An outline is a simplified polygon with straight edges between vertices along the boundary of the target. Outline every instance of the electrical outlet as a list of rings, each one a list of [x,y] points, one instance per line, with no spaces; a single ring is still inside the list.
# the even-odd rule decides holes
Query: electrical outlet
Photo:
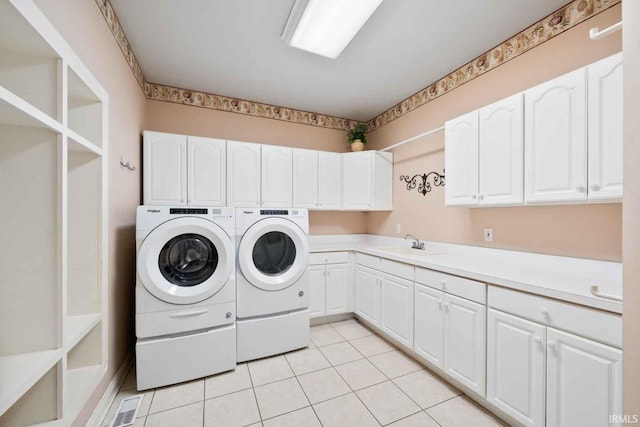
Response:
[[[484,241],[487,242],[493,242],[493,236],[494,230],[491,228],[485,228],[484,231]]]
[[[401,224],[396,224],[396,233],[399,234],[401,233]]]

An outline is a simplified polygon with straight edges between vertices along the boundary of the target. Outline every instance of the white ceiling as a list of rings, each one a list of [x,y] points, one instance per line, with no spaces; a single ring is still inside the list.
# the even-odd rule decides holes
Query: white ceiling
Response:
[[[280,38],[294,0],[288,0],[110,0],[148,81],[157,83],[358,120],[368,120],[515,34],[564,5],[569,0],[385,0],[339,57],[333,60],[289,47]]]

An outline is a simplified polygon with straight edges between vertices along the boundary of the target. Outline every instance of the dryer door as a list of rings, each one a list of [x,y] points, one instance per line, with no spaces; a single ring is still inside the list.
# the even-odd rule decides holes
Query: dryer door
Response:
[[[230,237],[218,226],[212,222],[202,218],[190,217],[181,217],[164,223],[152,230],[142,243],[138,255],[137,269],[140,279],[147,290],[156,297],[167,302],[177,304],[190,304],[205,300],[219,291],[230,279],[234,271],[234,248]]]
[[[299,279],[304,273],[308,264],[309,253],[308,238],[302,229],[291,221],[280,218],[267,218],[256,223],[248,229],[241,239],[238,254],[238,263],[242,274],[254,286],[267,291],[275,291],[287,288]]]

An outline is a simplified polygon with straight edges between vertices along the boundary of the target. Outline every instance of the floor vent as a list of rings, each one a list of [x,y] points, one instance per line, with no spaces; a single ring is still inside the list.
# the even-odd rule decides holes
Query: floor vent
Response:
[[[120,427],[133,425],[135,422],[137,413],[144,397],[144,395],[136,395],[122,400],[120,404],[117,412],[114,417],[111,427]]]

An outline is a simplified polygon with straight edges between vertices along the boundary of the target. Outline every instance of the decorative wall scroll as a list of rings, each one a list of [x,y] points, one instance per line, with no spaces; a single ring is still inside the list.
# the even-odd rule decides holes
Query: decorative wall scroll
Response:
[[[406,189],[410,191],[416,188],[418,192],[424,196],[428,193],[432,191],[432,186],[445,186],[445,170],[443,169],[442,175],[434,171],[421,175],[417,174],[412,177],[408,175],[400,175],[400,181],[406,182]],[[432,177],[433,184],[428,180]]]

